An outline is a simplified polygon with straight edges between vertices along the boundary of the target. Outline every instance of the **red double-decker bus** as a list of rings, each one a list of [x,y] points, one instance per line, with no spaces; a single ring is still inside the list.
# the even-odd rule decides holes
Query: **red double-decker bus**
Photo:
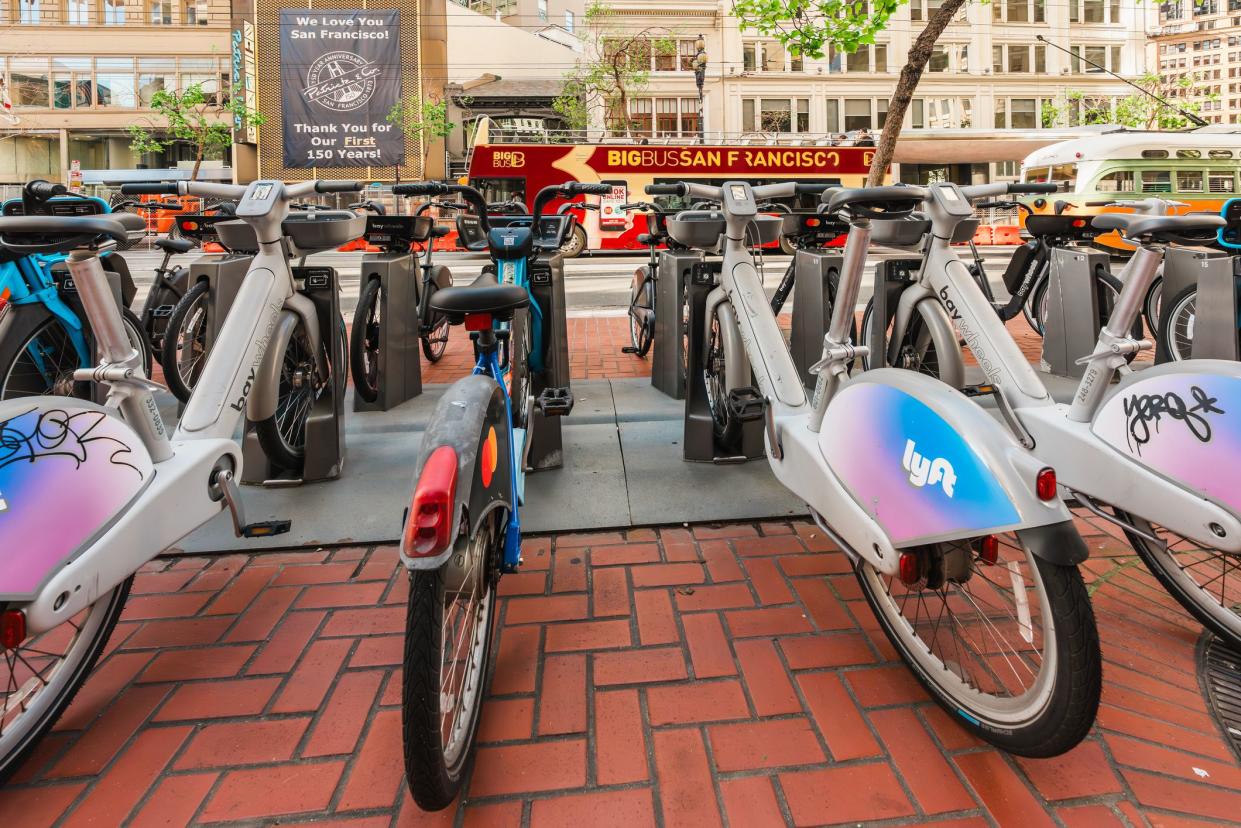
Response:
[[[613,185],[610,196],[586,196],[599,210],[575,210],[578,220],[577,236],[564,251],[572,257],[586,250],[643,250],[636,237],[647,230],[645,213],[620,209],[625,202],[649,200],[643,190],[647,184],[689,180],[717,184],[730,179],[743,179],[755,184],[784,181],[828,182],[845,186],[862,186],[868,174],[874,148],[821,145],[797,146],[750,142],[727,145],[701,145],[681,143],[621,143],[585,144],[508,141],[492,135],[489,119],[482,118],[476,132],[468,173],[469,183],[481,191],[488,202],[520,201],[528,210],[541,187],[570,180]],[[790,203],[789,208],[813,208],[813,200],[806,197],[806,204]]]

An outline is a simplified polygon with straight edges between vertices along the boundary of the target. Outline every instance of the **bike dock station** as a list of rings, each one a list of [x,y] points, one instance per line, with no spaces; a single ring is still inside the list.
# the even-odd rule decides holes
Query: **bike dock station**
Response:
[[[1241,341],[1238,337],[1238,314],[1241,310],[1241,255],[1204,247],[1179,247],[1169,247],[1165,255],[1161,308],[1161,317],[1174,312],[1175,301],[1189,286],[1197,286],[1196,310],[1192,333],[1192,359],[1241,360]],[[1156,363],[1164,363],[1173,359],[1165,344],[1161,342],[1156,351]],[[1160,330],[1166,330],[1165,319],[1160,319]]]
[[[1051,250],[1047,304],[1041,363],[1042,371],[1062,377],[1081,378],[1087,366],[1076,361],[1093,350],[1101,327],[1102,309],[1095,274],[1108,272],[1109,256],[1104,252],[1075,247],[1054,246]]]
[[[379,280],[380,318],[378,328],[377,381],[378,398],[371,403],[355,393],[353,411],[386,411],[422,393],[419,308],[420,304],[420,270],[416,257],[410,250],[411,242],[431,243],[432,220],[425,216],[371,216],[367,217],[367,241],[383,248],[383,252],[364,254],[360,274],[362,286],[371,280]]]

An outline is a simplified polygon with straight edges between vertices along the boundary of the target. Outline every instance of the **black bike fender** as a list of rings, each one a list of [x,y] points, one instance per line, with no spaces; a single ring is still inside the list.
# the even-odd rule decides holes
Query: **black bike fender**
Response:
[[[1059,522],[1017,531],[1018,536],[1034,555],[1047,562],[1064,566],[1075,566],[1085,561],[1089,555],[1089,550],[1072,521]]]
[[[503,393],[494,380],[487,376],[473,375],[459,380],[448,389],[438,402],[423,436],[413,479],[415,489],[427,459],[441,446],[448,446],[456,453],[458,470],[453,511],[452,537],[476,531],[484,518],[497,508],[512,510],[512,449],[507,422],[507,413]],[[436,569],[446,560],[451,549],[433,558],[401,558],[409,569]]]
[[[278,405],[280,371],[282,367],[283,349],[275,346],[279,343],[287,342],[292,336],[298,324],[299,318],[295,312],[287,308],[281,312],[251,386],[252,390],[247,403],[247,419],[252,422],[260,422],[275,415]]]
[[[124,258],[118,255],[107,255],[100,258],[101,265],[106,270],[117,274],[120,278],[121,296],[124,307],[130,308],[136,295],[136,287],[127,263]]]
[[[453,286],[452,276],[449,268],[444,265],[433,265],[430,272],[430,281],[438,288],[445,288]]]

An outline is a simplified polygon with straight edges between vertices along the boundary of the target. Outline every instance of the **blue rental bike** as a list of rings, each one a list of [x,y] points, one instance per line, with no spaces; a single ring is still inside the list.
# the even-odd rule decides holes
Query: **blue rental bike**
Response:
[[[90,383],[74,381],[73,371],[95,365],[94,339],[66,263],[68,256],[63,253],[33,254],[22,256],[6,253],[0,259],[0,399],[49,394],[86,398],[91,394]],[[100,199],[68,195],[65,186],[37,179],[24,185],[22,197],[5,202],[0,211],[6,216],[87,216],[109,214],[109,206]],[[142,321],[127,308],[136,290],[123,259],[105,252],[101,258],[121,305],[124,328],[131,342],[141,355],[144,367],[150,371],[151,351]],[[133,233],[145,231],[145,221],[131,214],[114,214]]]
[[[485,202],[477,191],[465,186],[430,183],[394,186],[396,195],[440,196],[457,191],[478,210],[478,230],[486,236],[493,262],[472,285],[437,289],[429,299],[430,311],[469,331],[477,358],[472,373],[453,384],[438,402],[424,434],[414,475],[415,485],[402,536],[401,559],[410,575],[404,658],[403,717],[406,774],[413,799],[425,810],[441,810],[456,798],[472,757],[494,631],[496,589],[501,573],[516,571],[521,561],[521,506],[531,444],[539,438],[531,421],[536,408],[546,417],[567,414],[573,403],[567,388],[547,388],[535,399],[531,375],[543,370],[549,347],[565,335],[550,308],[543,308],[530,286],[530,270],[541,255],[554,256],[573,226],[572,214],[540,215],[552,198],[611,191],[609,186],[573,183],[540,191],[531,216],[488,217]]]

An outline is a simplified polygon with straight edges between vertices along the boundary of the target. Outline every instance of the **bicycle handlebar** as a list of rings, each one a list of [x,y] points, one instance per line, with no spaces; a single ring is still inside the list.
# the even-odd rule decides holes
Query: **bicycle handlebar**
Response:
[[[1059,183],[1051,182],[1009,182],[1007,192],[1010,194],[1052,194],[1060,191]]]
[[[660,195],[683,196],[687,195],[687,185],[682,182],[668,184],[654,184],[646,185],[644,190],[647,195],[657,196]]]
[[[121,193],[125,195],[180,195],[179,182],[144,182],[142,183],[127,183],[121,185]]]
[[[63,184],[55,183],[40,179],[29,181],[25,187],[27,194],[37,200],[44,201],[56,196],[68,194],[68,188]]]

